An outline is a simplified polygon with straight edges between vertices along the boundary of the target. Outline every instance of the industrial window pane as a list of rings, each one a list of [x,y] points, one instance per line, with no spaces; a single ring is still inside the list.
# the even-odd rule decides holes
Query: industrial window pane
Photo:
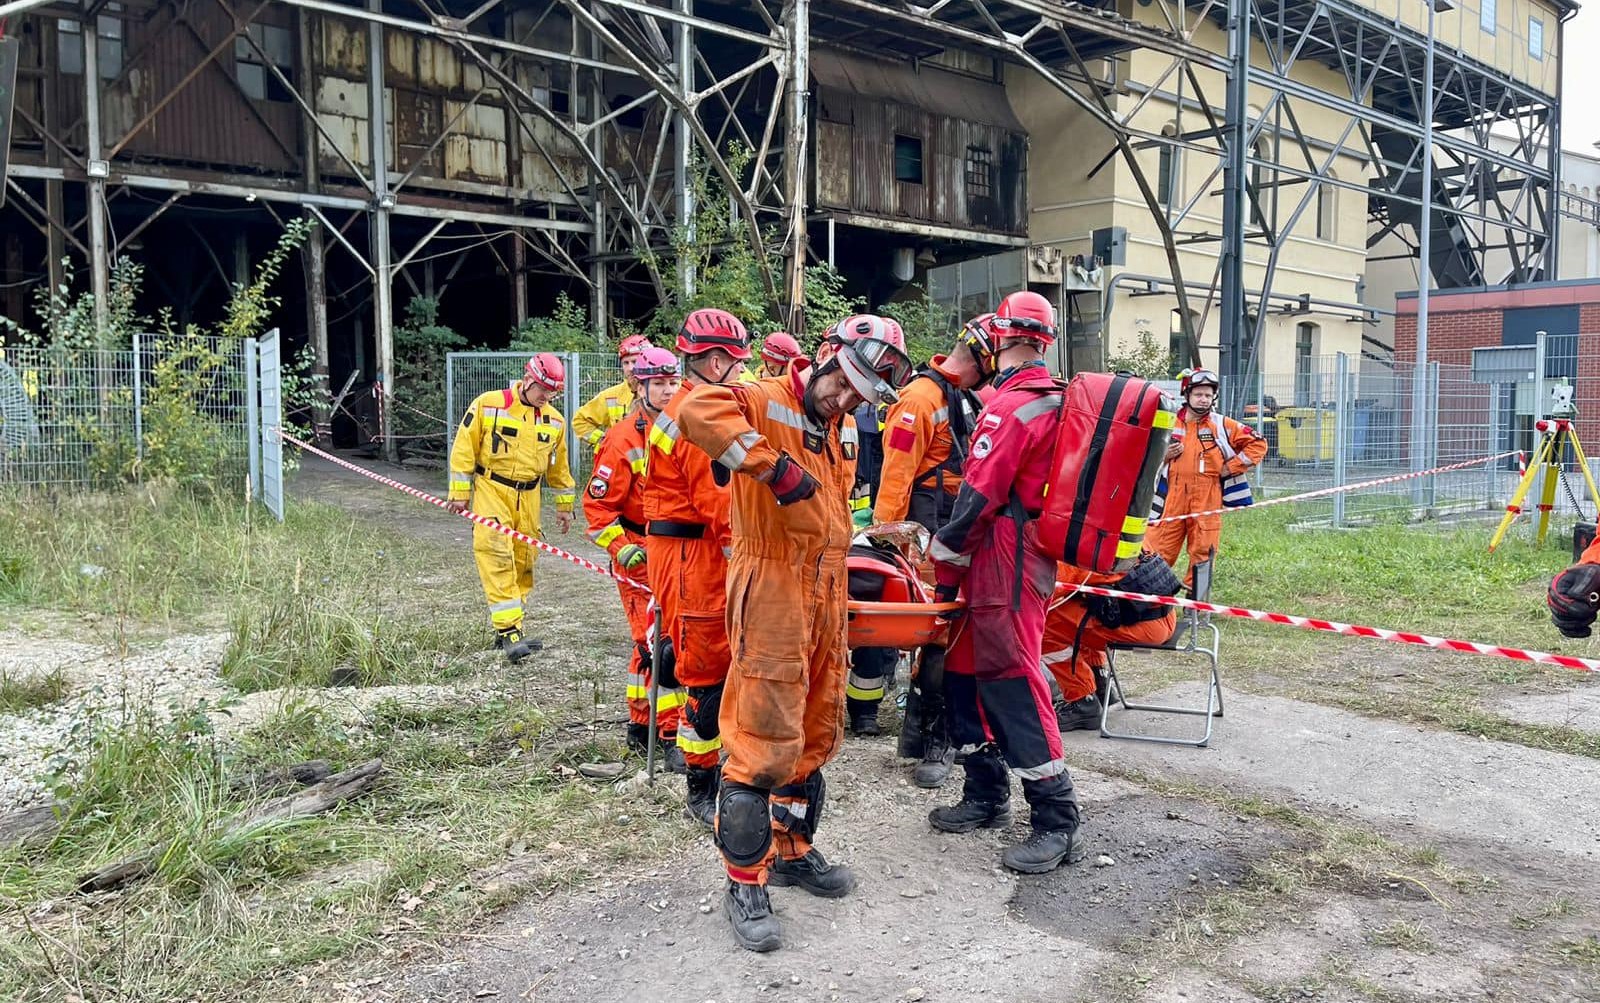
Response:
[[[102,36],[99,41],[97,51],[99,75],[101,79],[113,80],[121,74],[123,63],[123,41],[119,38],[107,38]]]
[[[1301,323],[1297,325],[1295,351],[1295,392],[1296,404],[1300,406],[1310,406],[1314,404],[1315,375],[1313,371],[1313,358],[1315,354],[1318,325],[1311,323]]]
[[[986,148],[976,147],[968,147],[967,153],[966,176],[967,189],[969,198],[989,198],[993,196],[992,152]]]
[[[1317,197],[1316,236],[1319,240],[1335,240],[1335,227],[1337,190],[1325,184],[1319,187]]]
[[[81,75],[84,70],[84,51],[79,26],[75,21],[58,20],[57,50],[58,69],[62,74]]]
[[[1481,30],[1491,35],[1496,33],[1497,7],[1497,0],[1481,0],[1480,13],[1480,26]]]
[[[917,184],[922,184],[924,179],[923,162],[923,141],[919,138],[897,135],[894,140],[894,168],[896,181]]]
[[[1175,199],[1176,177],[1176,150],[1170,146],[1163,146],[1159,152],[1157,194],[1162,205],[1170,208]]]
[[[271,62],[281,68],[286,69],[293,66],[293,54],[291,36],[287,28],[274,25],[263,25],[261,44]]]
[[[265,68],[259,64],[239,62],[236,67],[237,76],[241,91],[249,98],[253,100],[266,100],[266,84],[267,74]]]
[[[1543,25],[1541,20],[1529,17],[1528,40],[1529,53],[1532,58],[1542,61],[1543,50],[1542,45]]]

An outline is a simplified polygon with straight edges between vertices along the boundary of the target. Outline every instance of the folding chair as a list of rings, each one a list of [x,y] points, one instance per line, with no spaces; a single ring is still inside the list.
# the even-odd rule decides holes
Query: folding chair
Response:
[[[1116,738],[1165,744],[1207,747],[1211,736],[1214,719],[1223,716],[1223,703],[1220,683],[1218,653],[1221,632],[1207,614],[1191,608],[1182,611],[1173,634],[1165,643],[1153,645],[1112,644],[1107,651],[1105,671],[1107,678],[1106,698],[1103,702],[1100,735],[1105,738]],[[1115,653],[1128,651],[1163,651],[1205,658],[1209,667],[1205,707],[1184,707],[1129,702],[1115,668]],[[1204,733],[1196,739],[1113,731],[1109,726],[1109,713],[1114,702],[1126,711],[1205,717]],[[1205,602],[1209,596],[1215,557],[1193,566],[1192,598]]]

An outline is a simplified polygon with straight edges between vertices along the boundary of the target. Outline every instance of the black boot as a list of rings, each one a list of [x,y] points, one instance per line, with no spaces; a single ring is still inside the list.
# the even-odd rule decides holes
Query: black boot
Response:
[[[780,857],[774,859],[768,870],[768,884],[782,887],[797,886],[815,896],[827,898],[841,898],[854,888],[855,880],[849,869],[841,865],[830,865],[820,852],[813,848],[802,857],[792,860],[786,860]]]
[[[924,752],[922,760],[913,770],[912,777],[914,783],[917,787],[925,789],[935,789],[941,787],[950,775],[955,758],[954,752],[941,728],[935,726],[926,736],[923,742]]]
[[[997,803],[985,802],[964,797],[961,801],[954,805],[934,809],[929,815],[930,825],[944,832],[963,833],[979,828],[1000,828],[1010,823],[1011,816],[1009,800]]]
[[[1102,704],[1093,693],[1073,702],[1060,701],[1055,704],[1055,712],[1059,730],[1064,733],[1069,731],[1099,729],[1102,718]]]
[[[525,637],[519,628],[513,627],[498,631],[497,636],[496,647],[504,652],[509,663],[516,664],[532,653],[542,649],[542,644],[538,639]]]
[[[648,750],[648,725],[630,722],[627,727],[627,748],[631,751],[644,756]]]
[[[770,900],[765,886],[730,881],[725,891],[723,904],[737,942],[746,949],[757,952],[769,952],[782,946],[782,928],[772,911]]]
[[[664,767],[667,772],[681,775],[687,773],[687,767],[683,753],[677,746],[674,737],[662,737],[657,743],[665,748],[664,759]]]
[[[915,680],[907,692],[897,744],[897,754],[900,758],[920,759],[924,756],[926,732],[923,715],[923,701],[920,687]]]
[[[713,829],[717,808],[718,776],[719,770],[712,768],[688,766],[686,776],[686,781],[688,796],[685,814],[709,830]]]
[[[877,704],[868,704],[869,709],[858,710],[852,709],[850,716],[850,728],[853,734],[859,737],[875,737],[881,734],[877,718]]]
[[[1080,862],[1087,854],[1086,842],[1078,829],[1068,831],[1035,831],[1024,842],[1007,847],[1002,853],[1002,863],[1008,869],[1022,873],[1037,874],[1049,872],[1066,863]]]

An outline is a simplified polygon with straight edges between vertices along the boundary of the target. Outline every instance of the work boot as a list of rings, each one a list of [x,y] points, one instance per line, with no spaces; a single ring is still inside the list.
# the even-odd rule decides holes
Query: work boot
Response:
[[[526,638],[518,627],[499,630],[497,638],[497,647],[502,650],[510,664],[516,664],[532,653],[541,649],[543,645],[536,639]]]
[[[925,789],[935,789],[941,787],[950,775],[955,758],[954,751],[940,728],[934,728],[926,736],[922,743],[924,750],[922,760],[913,770],[912,777],[914,783],[917,787]]]
[[[676,745],[675,737],[661,737],[658,744],[665,748],[664,759],[664,768],[669,773],[682,775],[687,773],[687,766],[683,752]]]
[[[686,808],[686,815],[709,830],[713,829],[717,809],[718,773],[717,769],[694,766],[686,766],[686,781],[688,797]]]
[[[925,753],[926,730],[923,717],[923,702],[919,686],[914,683],[906,693],[903,706],[900,730],[897,743],[897,754],[900,758],[913,759],[921,759]]]
[[[854,888],[855,881],[852,873],[846,866],[829,864],[820,852],[813,848],[800,858],[789,860],[779,857],[774,859],[768,870],[768,884],[784,887],[796,886],[815,896],[826,898],[841,898]]]
[[[765,953],[782,946],[782,928],[772,911],[769,895],[765,886],[735,882],[730,880],[725,891],[723,904],[737,942],[747,950]]]
[[[876,707],[873,710],[851,715],[850,724],[851,731],[858,737],[875,737],[880,735],[881,731],[878,723]]]
[[[1087,854],[1086,842],[1078,829],[1070,831],[1035,831],[1024,842],[1007,847],[1002,853],[1002,863],[1008,869],[1022,873],[1037,874],[1052,871],[1064,863],[1075,863],[1081,861]]]
[[[647,724],[630,722],[627,726],[626,745],[629,750],[640,755],[645,755],[648,751],[648,728]]]
[[[1059,730],[1064,733],[1076,730],[1099,729],[1102,717],[1102,705],[1093,693],[1070,703],[1064,700],[1055,703],[1054,707]]]
[[[1011,817],[1009,801],[997,803],[979,801],[965,796],[955,805],[933,809],[929,814],[930,825],[944,832],[957,833],[969,832],[979,828],[999,828],[1009,824]]]

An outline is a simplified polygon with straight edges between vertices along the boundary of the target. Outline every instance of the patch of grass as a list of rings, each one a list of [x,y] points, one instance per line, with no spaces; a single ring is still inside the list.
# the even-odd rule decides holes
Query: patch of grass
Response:
[[[1558,942],[1555,946],[1556,951],[1564,960],[1575,963],[1584,968],[1600,972],[1600,937],[1591,934],[1580,940],[1565,940]]]
[[[78,780],[60,790],[72,805],[62,834],[43,851],[0,850],[0,999],[22,1003],[63,999],[68,993],[140,1003],[178,999],[267,999],[272,982],[307,965],[403,949],[414,940],[454,932],[529,890],[548,891],[589,880],[694,841],[669,785],[623,795],[611,785],[574,779],[563,761],[588,754],[590,737],[554,727],[537,705],[506,697],[420,708],[386,700],[353,725],[307,699],[291,700],[233,747],[218,746],[190,714],[164,724],[145,710],[101,723],[74,758]],[[384,758],[385,772],[375,790],[329,814],[227,833],[227,824],[254,805],[230,780],[265,768],[315,756],[341,769],[375,755]],[[164,846],[155,875],[92,903],[70,894],[75,877],[150,842]]]
[[[1366,940],[1373,945],[1422,954],[1432,953],[1436,947],[1420,921],[1397,920],[1385,926],[1368,931]]]
[[[62,700],[70,690],[69,685],[59,670],[43,675],[20,677],[0,672],[0,713],[15,713],[49,705]]]
[[[1566,896],[1557,897],[1527,912],[1514,912],[1509,921],[1512,928],[1521,931],[1531,931],[1554,919],[1569,917],[1577,911],[1577,902]]]

